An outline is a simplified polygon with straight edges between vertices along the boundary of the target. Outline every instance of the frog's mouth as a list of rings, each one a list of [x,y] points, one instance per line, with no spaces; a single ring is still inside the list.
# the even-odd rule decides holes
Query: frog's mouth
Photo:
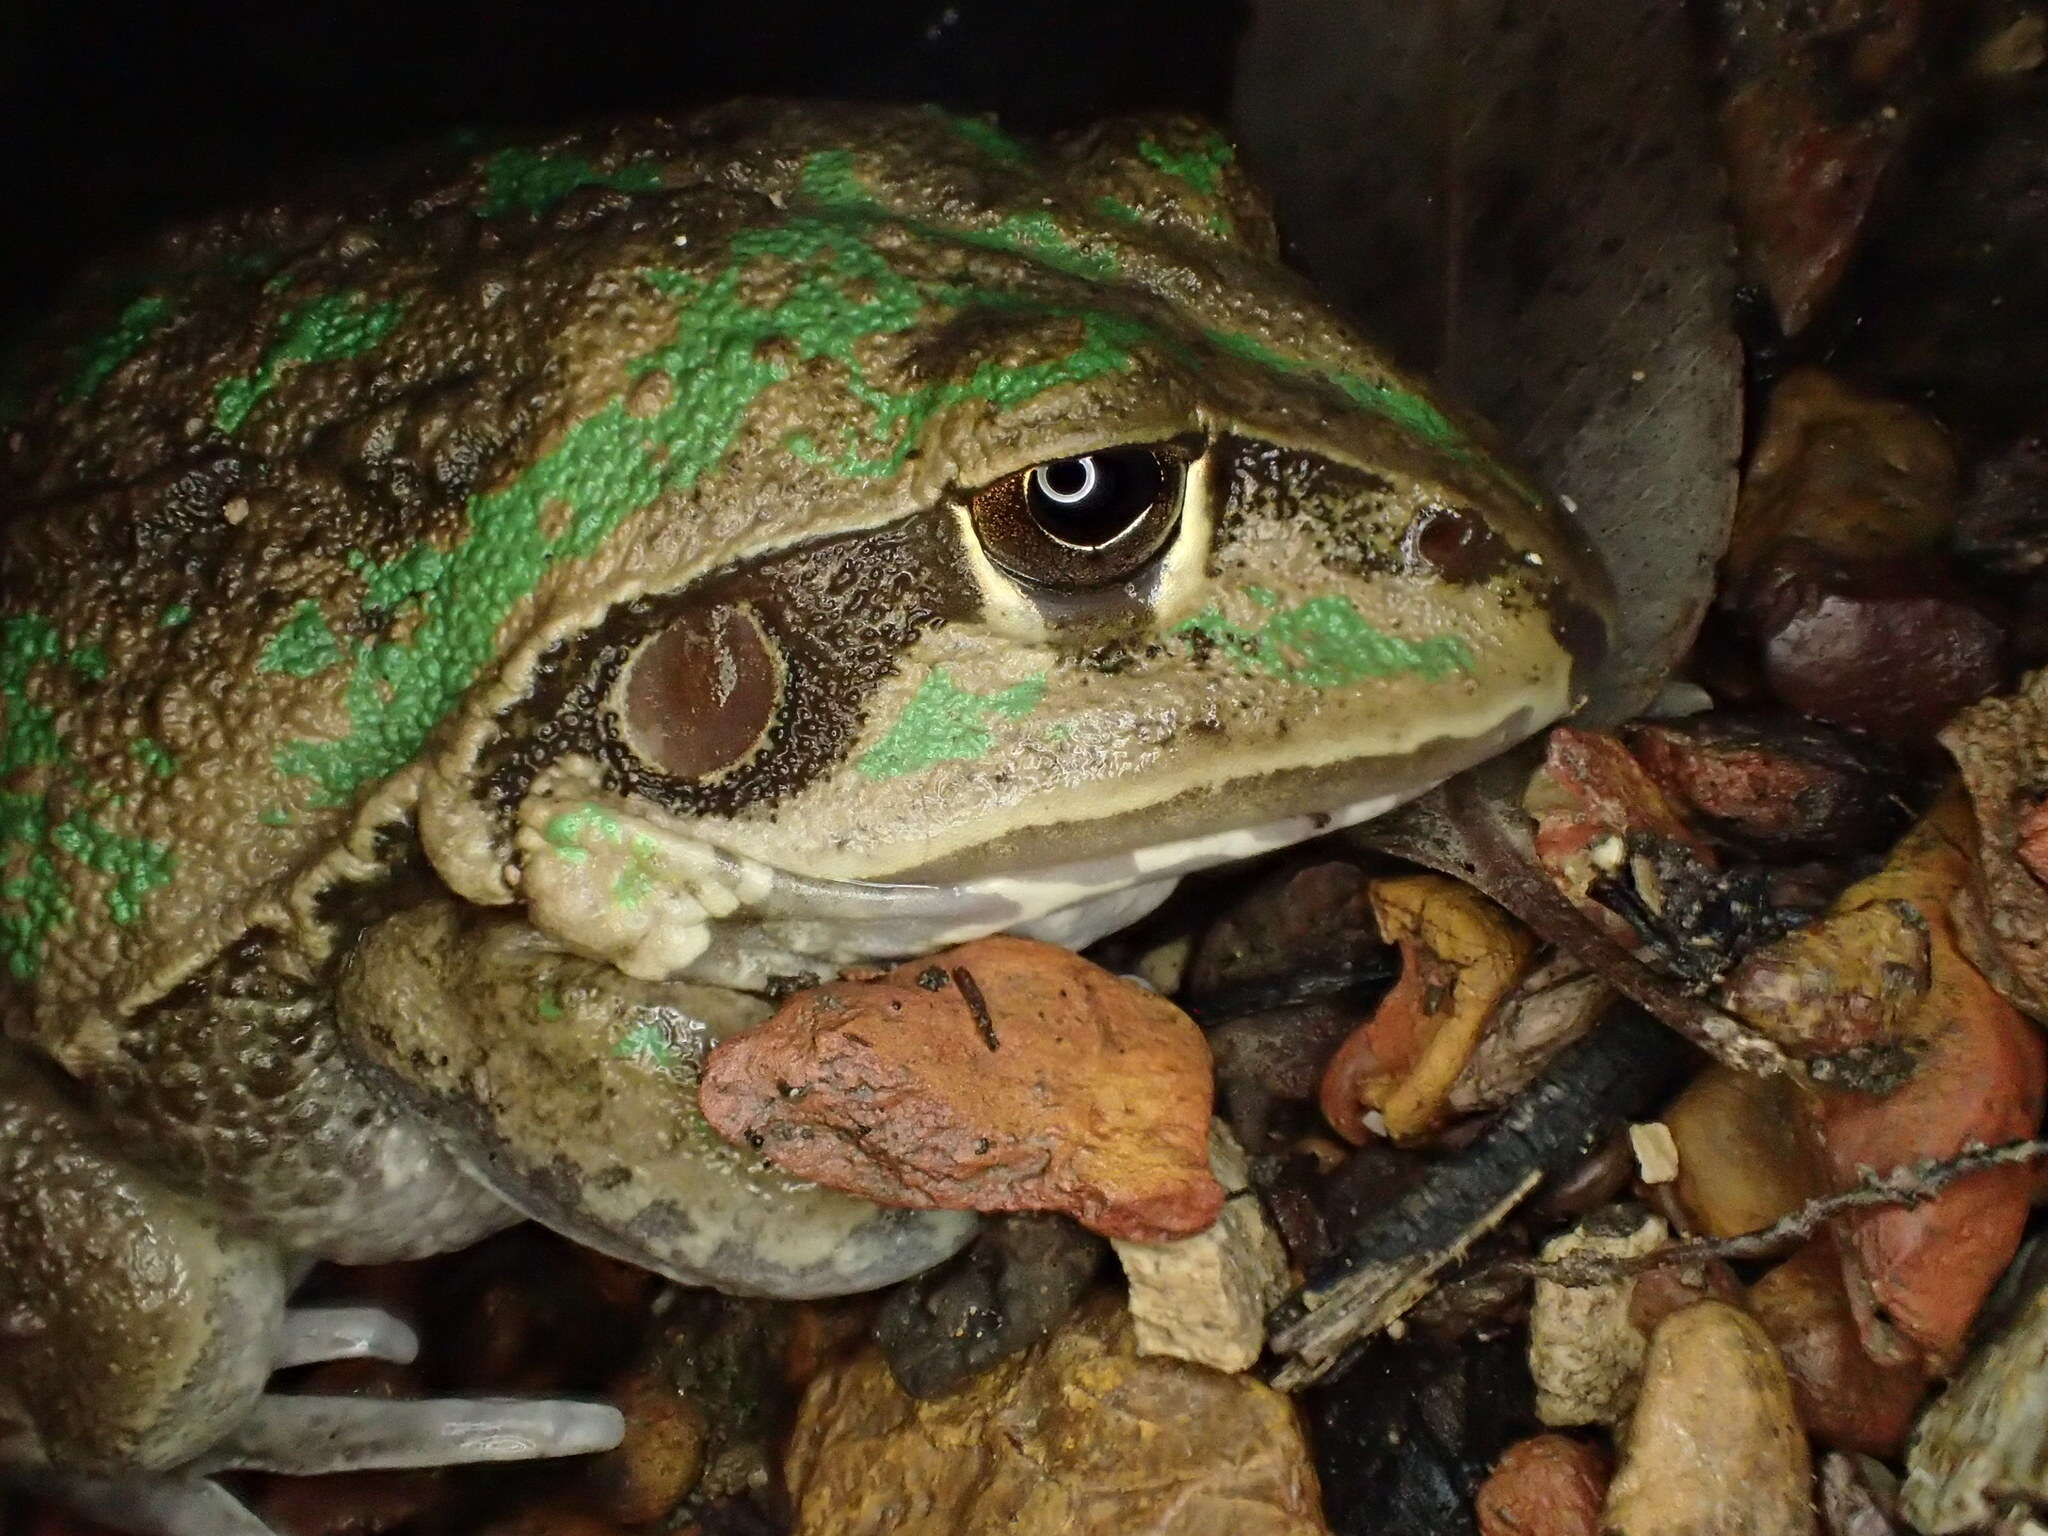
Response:
[[[839,961],[905,959],[997,932],[1011,932],[1079,949],[1140,919],[1162,903],[1186,875],[1271,852],[1376,818],[1531,733],[1531,713],[1521,709],[1478,737],[1447,740],[1361,791],[1353,778],[1348,799],[1313,774],[1281,776],[1276,785],[1227,787],[1181,806],[1156,808],[1145,824],[1170,833],[1159,841],[1131,842],[1129,825],[1116,819],[1021,841],[1081,850],[1079,856],[1034,867],[1004,868],[1003,850],[984,850],[997,872],[946,880],[827,880],[749,863],[743,883],[751,887],[749,936],[761,947],[714,943],[691,970],[699,979],[758,987],[758,953],[792,954]],[[1236,825],[1230,812],[1256,814],[1305,799],[1326,809],[1287,809]]]

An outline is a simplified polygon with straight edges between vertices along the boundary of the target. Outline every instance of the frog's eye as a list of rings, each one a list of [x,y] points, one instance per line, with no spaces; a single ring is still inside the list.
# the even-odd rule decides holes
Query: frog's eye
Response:
[[[1089,588],[1120,581],[1142,568],[1171,538],[1180,520],[1184,465],[1173,453],[1149,447],[1125,447],[1054,460],[1007,477],[973,493],[970,509],[975,532],[990,560],[1009,575],[1032,584],[1062,588]]]

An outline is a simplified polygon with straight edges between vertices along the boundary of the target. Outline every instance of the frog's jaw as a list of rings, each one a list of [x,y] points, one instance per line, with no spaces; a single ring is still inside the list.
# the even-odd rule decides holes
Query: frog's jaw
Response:
[[[1537,721],[1520,709],[1480,736],[1448,739],[1376,777],[1329,780],[1314,774],[1283,776],[1280,788],[1229,784],[1120,826],[1155,833],[1105,847],[1099,832],[1081,856],[1037,865],[990,855],[977,872],[955,879],[830,879],[799,873],[710,845],[676,825],[647,820],[573,776],[527,802],[519,840],[529,921],[551,939],[646,980],[685,979],[760,991],[791,975],[829,971],[850,963],[913,956],[997,932],[1011,930],[1080,948],[1152,910],[1187,874],[1272,851],[1376,817],[1529,734]]]

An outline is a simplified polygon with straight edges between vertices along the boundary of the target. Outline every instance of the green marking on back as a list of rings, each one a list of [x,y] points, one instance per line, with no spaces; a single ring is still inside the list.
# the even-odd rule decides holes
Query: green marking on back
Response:
[[[378,345],[401,318],[405,305],[402,299],[371,305],[364,294],[354,291],[320,296],[290,311],[282,322],[279,337],[269,346],[254,374],[222,380],[215,392],[215,425],[230,434],[240,428],[257,403],[273,388],[282,369],[291,364],[311,364],[345,360],[365,354]]]
[[[342,663],[343,652],[319,606],[309,599],[299,602],[286,623],[264,648],[257,662],[258,672],[278,672],[302,679],[312,677]]]
[[[80,368],[61,396],[72,403],[90,398],[116,369],[141,349],[152,333],[170,317],[174,305],[162,295],[145,295],[130,302],[110,329],[77,350]]]
[[[173,776],[177,769],[177,758],[159,743],[147,737],[139,737],[129,744],[129,754],[141,763],[160,779],[167,779]]]
[[[140,918],[145,896],[171,879],[176,859],[164,845],[113,831],[81,808],[59,819],[45,793],[32,789],[0,790],[0,959],[15,978],[26,981],[38,974],[48,937],[76,915],[70,893],[77,865],[111,877],[103,898],[111,921],[126,926]],[[67,651],[54,625],[33,613],[0,617],[0,782],[30,782],[34,770],[70,765],[73,752],[58,732],[56,708],[29,698],[36,673],[62,665],[87,682],[104,678],[107,660],[96,645],[86,645]],[[138,742],[130,750],[145,763],[156,744]],[[83,780],[75,765],[70,778]]]
[[[1238,667],[1318,689],[1341,687],[1411,672],[1433,682],[1475,670],[1470,647],[1461,635],[1443,633],[1412,642],[1386,633],[1367,621],[1348,596],[1326,595],[1278,612],[1255,630],[1229,622],[1214,606],[1176,626],[1175,632],[1202,637],[1220,647]]]
[[[587,160],[567,155],[550,156],[521,148],[507,148],[491,156],[484,166],[486,192],[478,213],[490,219],[518,209],[530,215],[539,215],[582,186],[602,186],[624,191],[652,191],[664,185],[660,166],[651,162],[634,162],[603,173]]]
[[[173,628],[181,626],[190,621],[193,616],[193,611],[190,606],[182,603],[166,606],[159,618],[159,628]]]
[[[858,759],[857,770],[871,779],[888,779],[923,770],[947,760],[975,761],[993,748],[996,739],[983,722],[992,716],[1016,720],[1032,712],[1044,695],[1047,679],[1042,675],[987,695],[957,686],[943,667],[933,668],[884,737]]]
[[[1235,148],[1218,133],[1206,134],[1192,149],[1177,152],[1149,137],[1140,140],[1136,150],[1141,158],[1164,173],[1182,181],[1204,196],[1215,197],[1219,191],[1222,171],[1235,160]]]
[[[541,990],[536,1003],[537,1014],[543,1021],[552,1022],[560,1020],[564,1015],[565,1011],[558,988],[548,987]]]
[[[1026,164],[1033,158],[1028,146],[1001,128],[989,118],[954,114],[935,107],[929,109],[963,139],[993,159],[1012,164]]]

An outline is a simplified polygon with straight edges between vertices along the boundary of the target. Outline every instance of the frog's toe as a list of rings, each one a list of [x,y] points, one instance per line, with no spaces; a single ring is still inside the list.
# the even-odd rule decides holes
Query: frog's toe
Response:
[[[377,1307],[292,1307],[285,1311],[273,1366],[280,1369],[335,1360],[367,1358],[402,1364],[413,1362],[418,1352],[418,1338],[412,1328],[395,1316]]]
[[[217,1484],[205,1478],[182,1474],[129,1473],[107,1476],[45,1472],[26,1480],[30,1490],[110,1529],[138,1536],[277,1536],[271,1527]]]
[[[624,1416],[610,1404],[561,1399],[457,1399],[395,1400],[304,1395],[265,1395],[239,1424],[195,1465],[195,1471],[256,1470],[301,1475],[372,1469],[437,1467],[471,1463],[551,1458],[612,1449],[623,1439]]]

